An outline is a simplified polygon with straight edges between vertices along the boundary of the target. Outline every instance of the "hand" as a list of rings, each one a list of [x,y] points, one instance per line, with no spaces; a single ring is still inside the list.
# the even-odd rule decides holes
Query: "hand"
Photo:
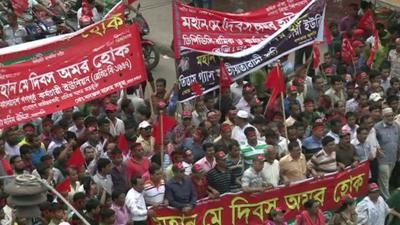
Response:
[[[161,205],[165,207],[167,207],[169,204],[168,200],[166,198]]]
[[[284,182],[283,180],[283,184],[286,186],[289,186],[290,185],[290,181],[289,180],[285,180]]]
[[[344,171],[346,167],[343,163],[338,163],[338,166],[340,171]]]
[[[377,156],[380,157],[384,157],[385,155],[383,150],[381,149],[377,149]]]
[[[182,212],[186,214],[190,212],[192,209],[192,207],[188,206],[186,208],[185,206],[182,210]]]
[[[148,213],[147,211],[148,216],[153,217],[155,214],[155,210],[154,212],[153,208],[148,209]]]
[[[354,168],[358,166],[359,162],[357,161],[356,161],[352,163],[351,167]]]

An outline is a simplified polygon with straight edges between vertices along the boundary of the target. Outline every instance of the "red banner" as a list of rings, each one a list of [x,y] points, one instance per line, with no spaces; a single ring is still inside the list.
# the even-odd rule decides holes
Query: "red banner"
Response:
[[[139,84],[147,79],[141,47],[139,31],[135,25],[121,27],[106,32],[100,38],[95,34],[88,33],[80,37],[80,44],[72,46],[66,50],[61,49],[45,56],[34,58],[33,60],[9,66],[0,67],[0,115],[0,128],[16,125],[64,109],[90,101],[130,86]]]
[[[271,5],[267,5],[262,8],[255,11],[239,14],[228,13],[193,7],[174,1],[173,11],[174,23],[174,42],[176,49],[185,48],[215,55],[231,57],[240,57],[254,52],[262,47],[262,43],[269,42],[283,30],[290,26],[301,13],[303,11],[310,7],[315,0],[280,0]],[[308,26],[315,26],[320,21],[316,20],[306,22]],[[175,52],[179,55],[179,50]]]
[[[281,207],[289,210],[285,217],[289,220],[294,218],[303,209],[302,206],[308,199],[314,198],[320,202],[324,211],[337,209],[340,205],[342,197],[348,194],[357,197],[366,195],[369,171],[369,164],[366,162],[357,167],[337,174],[331,175],[319,180],[310,180],[297,184],[286,187],[276,188],[258,195],[244,194],[228,194],[214,200],[208,200],[199,202],[190,215],[185,215],[176,209],[164,208],[156,210],[156,216],[151,219],[151,224],[156,225],[174,224],[179,225],[187,224],[206,225],[208,224],[219,225],[227,224],[240,225],[250,224],[255,225],[260,225],[268,219],[268,215],[270,210],[276,207]]]

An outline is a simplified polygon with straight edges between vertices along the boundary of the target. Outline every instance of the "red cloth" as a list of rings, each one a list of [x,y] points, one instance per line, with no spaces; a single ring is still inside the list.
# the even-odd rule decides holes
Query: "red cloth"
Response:
[[[313,46],[313,68],[316,69],[319,67],[320,63],[320,51],[319,47],[317,43],[314,43]]]
[[[227,70],[225,65],[222,59],[220,61],[220,83],[221,93],[223,94],[230,90],[230,86],[233,82],[233,81],[230,75]]]
[[[341,54],[343,61],[345,61],[347,64],[352,65],[353,61],[352,63],[353,58],[356,54],[351,44],[349,39],[346,37],[344,37],[342,43],[342,50]]]
[[[87,16],[91,18],[92,20],[93,16],[93,5],[90,4],[86,1],[88,0],[83,0],[82,3],[82,17],[85,16]]]
[[[367,64],[368,66],[372,66],[373,62],[374,61],[376,56],[376,52],[378,51],[379,47],[379,38],[378,31],[375,31],[374,34],[374,42],[370,51],[370,54],[368,60],[367,59]]]
[[[72,154],[67,164],[68,166],[72,166],[78,168],[82,168],[85,164],[85,159],[80,149],[81,148],[77,148]]]
[[[191,87],[192,92],[193,92],[198,96],[204,95],[203,94],[203,92],[201,84],[200,85],[197,81],[196,83],[193,83]]]
[[[331,33],[327,22],[325,20],[324,23],[324,36],[327,43],[329,45],[333,43],[333,37]]]
[[[14,10],[17,15],[21,15],[22,14],[26,11],[27,11],[28,7],[29,7],[29,3],[28,0],[12,0],[11,3]]]
[[[1,162],[4,170],[7,174],[8,175],[13,175],[13,170],[11,166],[8,161],[9,160],[3,159],[1,159]]]
[[[163,122],[163,130],[162,130],[164,137],[166,136],[168,132],[170,132],[177,124],[176,118],[164,115],[162,116]],[[153,128],[153,135],[152,135],[155,139],[155,144],[161,145],[161,131],[160,116],[158,120],[154,125]]]
[[[127,139],[126,140],[125,134],[120,134],[118,138],[118,147],[123,153],[124,154],[126,155],[129,151],[129,145]]]
[[[276,99],[280,94],[285,92],[286,89],[284,75],[283,77],[283,73],[279,64],[277,64],[271,71],[267,78],[265,83],[265,87],[268,89],[272,89],[272,93],[269,100],[267,107],[267,108],[271,108],[275,105]]]
[[[67,177],[64,181],[57,185],[56,190],[61,193],[66,192],[70,192],[71,190],[71,182],[70,177]]]
[[[372,10],[367,10],[364,14],[360,20],[358,24],[358,27],[364,30],[367,30],[371,32],[372,33],[374,33],[376,30],[374,16],[374,12],[373,14]]]
[[[296,224],[299,225],[325,225],[325,218],[321,210],[319,210],[317,217],[317,221],[314,223],[309,214],[308,211],[305,210],[299,214],[296,218]]]
[[[126,161],[126,165],[128,180],[130,181],[133,176],[141,176],[145,178],[148,177],[149,172],[148,171],[148,170],[150,166],[150,161],[148,158],[144,157],[141,163],[138,162],[133,159],[130,159]]]

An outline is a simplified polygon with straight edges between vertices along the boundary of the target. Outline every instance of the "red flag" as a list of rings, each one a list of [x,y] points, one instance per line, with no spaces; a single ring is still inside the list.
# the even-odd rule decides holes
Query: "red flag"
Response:
[[[329,45],[333,43],[333,37],[331,33],[327,22],[325,20],[324,23],[324,36],[327,44]]]
[[[316,41],[313,45],[313,68],[316,69],[319,67],[320,63],[320,52],[319,45]]]
[[[161,129],[160,118],[153,127],[153,136],[155,139],[155,143],[157,144],[161,144],[161,133],[162,131],[165,138],[166,134],[170,131],[176,126],[177,122],[174,117],[164,115],[162,116],[163,122],[163,129],[161,132]]]
[[[78,168],[82,168],[85,164],[85,159],[80,149],[81,148],[76,148],[78,149],[75,149],[70,158],[68,161],[67,165],[70,166],[74,166]]]
[[[70,177],[67,177],[64,181],[57,185],[56,190],[61,193],[70,192],[71,190],[71,182]]]
[[[225,93],[230,89],[230,85],[234,82],[233,81],[230,75],[227,70],[225,65],[222,59],[220,61],[220,83],[221,93]]]
[[[375,30],[374,35],[374,42],[370,51],[370,53],[369,57],[367,61],[367,65],[370,66],[372,66],[373,62],[374,61],[376,56],[376,52],[378,51],[379,47],[379,37],[378,32],[379,31]]]
[[[25,12],[26,12],[29,6],[29,4],[28,0],[12,0],[11,3],[15,13],[19,16]]]
[[[279,64],[277,64],[271,71],[268,76],[265,83],[265,87],[268,89],[272,89],[272,93],[270,97],[269,101],[267,105],[267,108],[273,108],[275,104],[276,100],[276,99],[280,94],[285,92],[286,88],[285,81],[283,74],[283,73]]]
[[[362,17],[359,22],[358,25],[359,28],[364,30],[368,30],[372,32],[373,34],[376,30],[374,18],[374,15],[372,11],[373,10],[367,10]]]
[[[201,96],[203,93],[202,86],[197,82],[195,83],[193,83],[191,87],[191,89],[197,96]]]
[[[120,134],[118,138],[118,147],[123,153],[124,154],[126,155],[129,151],[129,145],[127,139],[126,140],[125,134]]]
[[[348,64],[352,64],[352,60],[353,58],[356,54],[351,44],[350,40],[346,37],[344,37],[342,43],[342,49],[341,54],[343,61],[347,63]]]

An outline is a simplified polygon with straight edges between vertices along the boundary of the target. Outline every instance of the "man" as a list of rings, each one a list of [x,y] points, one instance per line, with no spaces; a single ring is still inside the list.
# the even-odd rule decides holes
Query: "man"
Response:
[[[263,168],[262,172],[268,184],[270,184],[274,187],[277,187],[279,183],[280,173],[279,161],[277,159],[277,153],[276,149],[272,146],[267,146],[264,153],[266,157]]]
[[[76,136],[79,137],[84,133],[85,129],[84,121],[85,117],[83,113],[79,111],[76,111],[75,113],[74,111],[72,117],[74,125],[68,128],[68,131],[74,132]]]
[[[115,137],[119,136],[121,134],[125,134],[125,127],[124,123],[121,119],[117,118],[117,112],[118,106],[112,103],[107,103],[109,104],[105,105],[105,112],[107,116],[106,118],[109,122],[110,120],[110,131],[109,131],[112,136]]]
[[[335,76],[331,78],[331,88],[328,89],[325,93],[325,95],[328,95],[331,99],[333,103],[335,103],[339,101],[345,102],[346,101],[346,97],[343,86],[343,80],[339,76]]]
[[[306,161],[304,154],[301,153],[301,149],[298,143],[296,142],[290,142],[288,146],[289,154],[280,159],[279,164],[280,170],[280,174],[282,181],[284,184],[288,184],[291,182],[300,181],[306,179],[307,172],[307,168]]]
[[[105,155],[105,152],[103,150],[103,145],[100,141],[99,130],[98,132],[97,127],[93,126],[90,127],[88,127],[86,132],[87,134],[87,141],[81,145],[80,149],[81,149],[82,153],[84,149],[89,146],[96,150],[95,151],[96,155],[103,156]]]
[[[248,83],[243,86],[242,95],[242,96],[239,101],[235,106],[238,110],[242,110],[250,114],[251,104],[253,104],[252,101],[254,101],[255,94],[255,90],[254,86]]]
[[[355,147],[351,144],[350,136],[350,132],[345,129],[344,128],[341,132],[340,137],[340,141],[338,145],[337,144],[336,155],[336,161],[341,164],[345,167],[352,166],[354,167],[358,164],[359,160]]]
[[[330,121],[330,131],[325,135],[333,137],[335,140],[335,144],[339,144],[340,138],[340,133],[342,125],[342,123],[340,119],[336,118]]]
[[[124,191],[113,191],[112,195],[111,197],[113,202],[111,206],[111,209],[115,211],[115,220],[114,225],[124,225],[129,224],[130,218],[128,209],[125,203],[125,201],[126,195]]]
[[[113,186],[113,191],[116,190],[125,192],[128,191],[130,186],[128,180],[127,175],[126,166],[123,162],[123,156],[121,150],[117,149],[113,149],[111,152],[111,159],[113,166],[111,173],[111,175]]]
[[[389,51],[388,58],[389,63],[390,61],[391,67],[390,76],[399,78],[400,76],[400,38],[396,38],[395,43],[396,48]]]
[[[15,175],[20,175],[24,174],[29,173],[29,172],[25,170],[25,166],[23,161],[20,156],[16,155],[15,155],[10,158],[10,164],[13,170]]]
[[[216,162],[216,166],[207,173],[208,186],[217,191],[217,195],[226,193],[230,192],[230,186],[232,179],[231,171],[228,169],[226,160],[226,156],[224,152],[220,151],[215,154]]]
[[[374,127],[374,121],[372,117],[368,115],[367,115],[360,117],[360,127],[366,128],[368,132],[368,137],[367,135],[366,142],[371,148],[371,156],[372,160],[370,162],[370,166],[371,176],[370,181],[375,183],[378,182],[378,176],[379,170],[378,163],[377,154],[380,154],[382,151],[380,146],[376,135],[376,131]]]
[[[319,102],[320,96],[324,94],[325,90],[324,85],[325,85],[325,81],[323,77],[319,76],[314,76],[312,79],[312,88],[307,93],[307,97],[305,97],[311,99],[315,102]]]
[[[272,185],[268,184],[267,183],[266,179],[263,175],[262,171],[264,166],[264,162],[265,158],[263,154],[261,154],[256,156],[255,160],[253,160],[252,165],[252,166],[244,171],[242,178],[242,187],[243,191],[247,193],[251,193],[255,192],[257,193],[264,192],[268,187],[272,187]]]
[[[144,189],[143,193],[145,201],[147,206],[155,207],[156,208],[164,205],[164,206],[168,205],[168,201],[164,198],[165,194],[165,182],[163,178],[163,173],[160,166],[157,164],[152,164],[149,169],[150,177],[150,178],[145,181],[144,185]]]
[[[16,14],[14,13],[9,13],[7,16],[7,24],[3,29],[3,35],[4,39],[8,44],[10,46],[19,44],[24,43],[27,36],[28,35],[26,30],[23,26],[19,25],[17,20],[18,18]]]
[[[166,187],[166,197],[168,201],[169,205],[180,210],[184,213],[188,213],[195,207],[197,199],[197,194],[195,189],[190,179],[184,175],[185,170],[182,163],[175,163],[172,168],[174,175],[172,179],[167,182]]]
[[[219,146],[216,148],[223,149],[226,155],[228,152],[228,146],[233,143],[234,140],[231,138],[232,130],[232,126],[226,123],[223,123],[221,126],[221,132],[219,137],[214,141],[215,145],[215,146]]]
[[[246,127],[244,131],[246,138],[247,139],[245,143],[240,146],[241,152],[242,155],[244,160],[245,165],[245,169],[251,166],[253,161],[257,155],[262,154],[264,154],[264,151],[267,146],[265,142],[259,141],[257,138],[256,129],[253,127]]]
[[[232,130],[232,139],[234,139],[238,141],[241,145],[246,143],[246,135],[244,134],[244,130],[248,127],[254,127],[248,122],[249,118],[249,113],[245,112],[247,111],[239,110],[236,115],[235,121],[235,125],[233,129]],[[260,136],[260,135],[256,129],[257,139],[261,140],[262,142],[262,138]]]
[[[132,187],[128,192],[125,199],[125,205],[126,205],[130,215],[131,219],[135,225],[147,225],[147,217],[152,214],[152,210],[148,210],[146,206],[143,194],[144,186],[144,179],[139,176],[133,176],[131,180]]]
[[[137,176],[148,177],[148,170],[150,166],[150,160],[146,157],[144,157],[144,151],[142,145],[139,143],[135,143],[131,145],[130,150],[131,156],[125,163],[127,170],[127,174],[129,181],[133,176]]]
[[[206,172],[206,173],[215,167],[216,163],[215,156],[215,148],[213,144],[211,143],[207,143],[203,144],[203,149],[205,153],[205,156],[194,164],[196,165],[200,165],[204,172]]]
[[[335,63],[334,65],[333,59],[334,60],[332,56],[329,52],[325,52],[324,55],[324,64],[323,62],[320,66],[320,70],[323,74],[325,76],[329,77],[334,76],[336,75],[336,71],[337,67]]]
[[[358,224],[367,225],[384,225],[386,217],[389,213],[394,215],[398,217],[399,213],[394,210],[389,208],[389,207],[385,201],[380,195],[380,191],[379,186],[375,183],[370,183],[368,189],[368,195],[363,200],[358,203],[356,207],[356,211],[358,215]]]
[[[287,127],[287,134],[288,138],[287,139],[281,136],[278,144],[279,148],[278,157],[279,158],[286,156],[288,153],[288,144],[291,142],[297,142],[301,149],[301,147],[302,143],[300,139],[298,139],[297,134],[297,127],[294,125],[292,125]]]
[[[323,149],[318,152],[311,157],[307,164],[308,168],[311,172],[311,174],[315,177],[319,177],[324,176],[325,173],[330,173],[338,171],[338,165],[336,161],[336,151],[335,153],[336,146],[332,137],[328,136],[327,136],[322,139],[322,143]]]
[[[4,148],[6,156],[9,158],[12,156],[16,155],[20,155],[19,147],[18,142],[19,144],[17,133],[18,127],[10,127],[12,128],[8,128],[3,131],[2,138],[4,141]]]
[[[144,150],[146,158],[152,155],[153,155],[154,151],[155,139],[156,138],[152,137],[152,128],[151,124],[147,121],[143,121],[139,124],[138,128],[139,132],[140,135],[136,141],[137,142],[141,144]]]
[[[112,168],[112,164],[110,160],[105,158],[100,158],[97,162],[97,172],[95,176],[94,175],[93,180],[97,185],[99,189],[100,190],[104,190],[110,195],[112,194],[113,186],[112,178],[111,176]]]
[[[91,224],[98,224],[98,217],[100,213],[100,203],[98,199],[92,198],[87,201],[85,208],[86,208],[86,212],[84,215],[86,220]]]
[[[356,151],[357,156],[359,160],[360,161],[373,160],[372,148],[366,140],[369,133],[368,129],[363,127],[359,127],[357,130],[357,133],[356,138],[351,141],[351,143],[354,147]]]
[[[61,126],[57,125],[53,125],[52,129],[51,127],[52,140],[49,144],[48,149],[48,153],[49,155],[53,155],[53,152],[55,148],[67,144],[67,142],[64,138],[65,131],[64,130]]]
[[[204,136],[201,128],[196,128],[193,133],[192,137],[187,138],[183,141],[182,145],[184,149],[188,149],[192,150],[193,156],[194,156],[194,160],[197,161],[204,157],[205,153],[203,150],[203,144]]]
[[[322,149],[322,146],[321,141],[324,134],[324,131],[325,127],[323,123],[319,121],[314,124],[312,131],[312,135],[304,139],[303,143],[302,148],[307,160],[311,158],[311,156],[318,152]]]
[[[385,199],[389,198],[390,195],[389,190],[389,180],[393,170],[396,163],[399,159],[400,143],[400,128],[398,124],[394,122],[394,114],[392,108],[385,108],[382,110],[383,120],[377,123],[374,127],[376,131],[376,136],[381,147],[384,153],[378,157],[379,167],[379,177],[378,181],[381,188],[382,194]]]
[[[28,145],[22,145],[20,148],[20,155],[25,167],[24,167],[26,171],[28,171],[30,174],[35,168],[32,163],[32,147]]]

